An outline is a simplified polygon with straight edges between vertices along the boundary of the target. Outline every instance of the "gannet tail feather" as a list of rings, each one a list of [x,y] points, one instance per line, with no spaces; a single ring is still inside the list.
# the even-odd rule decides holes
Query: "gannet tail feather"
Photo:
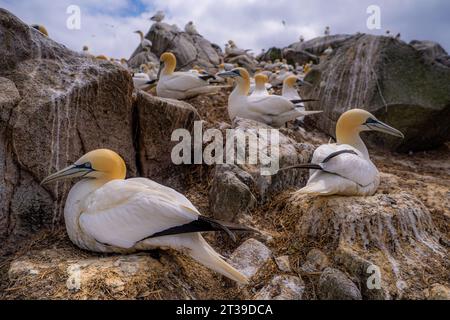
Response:
[[[191,257],[205,266],[235,281],[242,284],[248,284],[248,278],[237,270],[232,266],[221,258],[219,254],[198,234],[196,234],[198,237],[198,241],[194,241],[197,242],[189,248],[189,254]]]

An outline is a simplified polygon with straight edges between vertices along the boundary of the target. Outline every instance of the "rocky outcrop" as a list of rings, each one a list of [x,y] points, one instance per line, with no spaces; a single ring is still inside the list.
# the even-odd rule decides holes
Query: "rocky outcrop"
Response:
[[[107,62],[94,61],[71,51],[30,27],[5,10],[0,9],[0,54],[2,58],[0,62],[0,103],[0,179],[1,183],[0,214],[0,241],[19,239],[45,226],[50,226],[60,223],[65,197],[71,186],[69,182],[52,184],[44,187],[39,185],[40,181],[50,173],[75,161],[87,151],[98,148],[109,148],[120,152],[126,162],[128,169],[128,175],[136,175],[136,162],[132,136],[132,82],[130,76],[124,69]]]
[[[196,65],[208,70],[216,68],[219,63],[220,65],[220,57],[217,51],[211,43],[200,35],[196,34],[192,35],[181,31],[176,27],[162,22],[160,23],[154,23],[145,37],[152,42],[151,52],[157,57],[166,51],[170,51],[174,53],[177,59],[177,68],[182,69],[188,69]],[[133,58],[143,51],[140,45],[131,56],[130,61],[134,61]]]
[[[403,191],[391,194],[377,194],[371,197],[310,197],[303,195],[293,195],[288,205],[288,212],[298,215],[297,230],[298,240],[313,243],[323,251],[335,253],[331,258],[357,280],[366,299],[413,298],[418,285],[421,281],[419,274],[428,270],[444,270],[450,268],[446,259],[449,250],[439,243],[440,234],[433,222],[430,212],[418,199]]]
[[[135,116],[134,139],[136,147],[138,166],[141,175],[173,187],[179,187],[182,180],[183,182],[183,174],[187,172],[187,166],[180,166],[174,165],[171,156],[173,147],[180,142],[176,141],[172,141],[172,134],[175,129],[184,129],[192,133],[195,121],[199,121],[200,117],[195,108],[187,103],[180,101],[155,97],[141,91],[135,94]]]
[[[327,268],[321,275],[319,281],[319,297],[323,300],[362,300],[361,294],[359,290],[356,286],[344,273],[339,270],[331,268]]]
[[[275,276],[270,283],[258,292],[253,299],[256,300],[301,300],[305,289],[305,285],[302,279],[298,277],[284,275],[286,276]]]
[[[405,43],[392,38],[369,35],[356,35],[346,41],[318,66],[308,73],[305,80],[313,84],[312,88],[305,85],[302,92],[304,96],[318,98],[320,102],[307,105],[308,109],[319,109],[324,111],[314,124],[334,137],[336,121],[343,112],[353,108],[364,108],[382,120],[403,132],[405,136],[404,140],[386,135],[372,133],[367,135],[370,141],[394,150],[405,151],[427,150],[439,146],[450,138],[450,129],[447,124],[450,117],[450,68],[440,64],[431,62],[418,51]]]
[[[441,63],[449,67],[450,67],[450,57],[443,47],[438,43],[431,41],[422,41],[414,40],[409,43],[426,58],[430,60],[431,62],[435,61],[436,62]]]

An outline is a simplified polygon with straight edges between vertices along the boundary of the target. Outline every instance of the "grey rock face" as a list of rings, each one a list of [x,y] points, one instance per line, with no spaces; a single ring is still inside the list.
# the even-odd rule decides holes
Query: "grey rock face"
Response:
[[[319,282],[319,295],[320,299],[325,300],[362,300],[361,292],[359,290],[356,286],[344,273],[339,270],[331,268],[326,268],[320,277]]]

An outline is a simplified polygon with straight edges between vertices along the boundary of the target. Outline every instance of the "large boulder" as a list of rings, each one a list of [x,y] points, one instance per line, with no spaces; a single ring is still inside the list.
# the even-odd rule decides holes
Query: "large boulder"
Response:
[[[419,199],[403,190],[389,194],[379,194],[369,197],[311,197],[294,193],[287,205],[285,212],[285,220],[294,219],[296,226],[296,239],[301,243],[309,243],[326,252],[331,252],[334,256],[330,257],[358,282],[365,299],[403,298],[410,299],[424,298],[419,293],[429,285],[423,280],[422,275],[440,275],[434,280],[445,279],[446,270],[450,267],[447,257],[449,249],[440,243],[441,235],[429,211]]]
[[[62,182],[41,186],[40,181],[50,173],[62,168],[75,161],[86,152],[98,148],[109,148],[117,151],[123,156],[128,168],[128,175],[136,175],[136,161],[132,133],[132,96],[133,84],[129,75],[124,69],[106,61],[96,61],[82,56],[55,42],[24,23],[4,9],[0,9],[0,114],[0,238],[6,248],[5,239],[11,243],[45,226],[51,226],[61,222],[65,198],[72,184],[71,182]]]
[[[318,66],[308,73],[305,80],[313,84],[313,87],[304,86],[302,92],[304,96],[313,97],[320,100],[318,103],[308,104],[307,109],[319,109],[325,111],[315,124],[330,135],[334,136],[336,123],[341,114],[352,108],[364,108],[383,121],[397,128],[405,134],[405,140],[386,135],[369,133],[368,137],[370,141],[391,149],[405,152],[435,148],[449,139],[450,131],[448,124],[450,117],[450,68],[426,59],[422,53],[404,42],[388,37],[368,35],[356,35],[346,41]]]
[[[424,57],[432,61],[436,61],[444,64],[450,67],[450,64],[446,63],[449,61],[449,56],[445,49],[438,43],[431,41],[422,41],[414,40],[409,43],[418,51],[421,52]]]
[[[175,26],[164,23],[154,23],[145,37],[152,42],[151,52],[157,57],[166,51],[170,51],[174,53],[177,59],[177,67],[181,69],[187,69],[197,65],[206,69],[214,69],[220,62],[220,57],[215,47],[207,40],[200,35],[199,34],[193,35],[181,31]],[[134,57],[143,51],[140,44],[129,59],[134,62]]]

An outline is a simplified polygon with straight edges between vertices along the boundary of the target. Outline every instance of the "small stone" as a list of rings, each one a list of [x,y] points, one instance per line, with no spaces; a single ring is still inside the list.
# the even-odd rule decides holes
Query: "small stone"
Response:
[[[317,249],[312,249],[307,255],[305,263],[302,265],[301,270],[305,272],[310,273],[320,272],[329,266],[329,260],[327,256],[321,251]]]
[[[289,260],[289,256],[280,256],[275,259],[275,261],[280,271],[286,272],[290,272],[292,271]]]
[[[319,282],[319,286],[318,290],[319,298],[323,300],[362,300],[362,296],[360,290],[356,286],[344,273],[339,270],[332,268],[326,268],[320,277]]]
[[[262,289],[254,296],[254,300],[301,300],[305,289],[304,281],[301,278],[293,276],[284,275],[282,276],[275,276],[269,284]]]
[[[272,254],[271,250],[266,246],[262,243],[254,239],[248,239],[232,253],[229,263],[235,267],[238,270],[249,278],[253,277],[267,261],[271,258]]]

